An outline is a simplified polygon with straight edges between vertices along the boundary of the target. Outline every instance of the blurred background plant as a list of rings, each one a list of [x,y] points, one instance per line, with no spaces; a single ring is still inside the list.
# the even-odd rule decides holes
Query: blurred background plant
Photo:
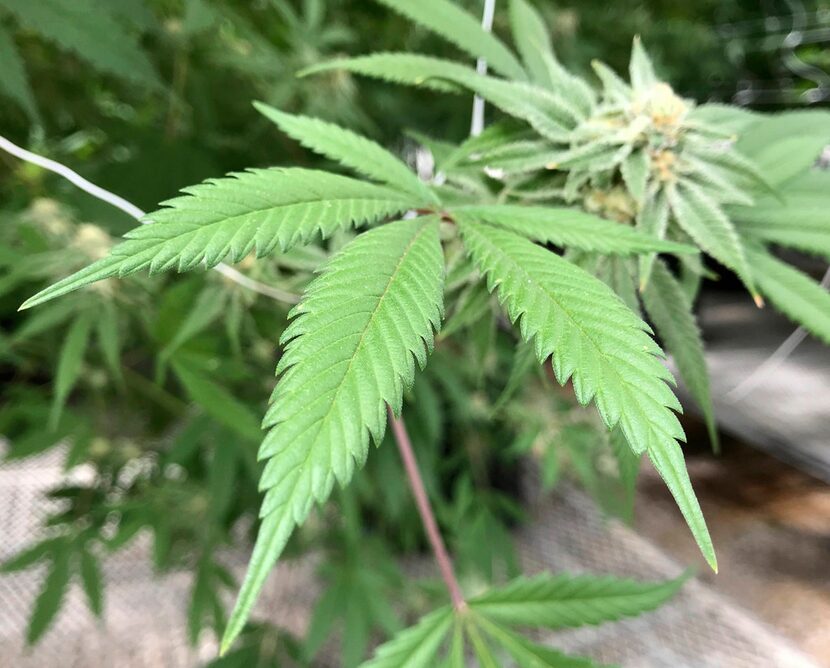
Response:
[[[21,316],[16,307],[35,291],[103,255],[133,221],[48,172],[0,153],[0,428],[9,461],[64,447],[66,470],[84,473],[49,494],[56,502],[44,540],[3,565],[7,572],[46,562],[49,568],[31,616],[28,639],[37,642],[58,612],[70,580],[79,581],[96,615],[106,609],[101,560],[147,530],[153,537],[152,559],[157,570],[188,569],[194,576],[186,625],[194,643],[206,627],[221,632],[234,582],[220,550],[247,542],[258,509],[256,447],[288,305],[254,294],[215,273],[110,280]],[[0,127],[4,136],[63,163],[146,210],[187,185],[245,167],[278,164],[324,164],[252,111],[250,99],[344,124],[414,156],[414,142],[401,139],[400,128],[461,141],[469,131],[469,98],[449,95],[439,105],[430,92],[356,80],[342,70],[298,80],[296,71],[339,55],[397,49],[449,55],[453,48],[395,14],[360,0],[73,0],[0,0]],[[521,460],[537,460],[546,490],[568,475],[577,478],[607,511],[630,519],[637,468],[620,442],[534,365],[534,356],[493,319],[488,293],[449,276],[451,307],[432,363],[407,398],[405,415],[443,532],[467,584],[501,581],[519,571],[509,532],[523,518],[519,489]],[[422,530],[395,448],[386,443],[354,481],[293,538],[294,550],[323,553],[320,574],[332,593],[318,602],[307,638],[296,639],[266,625],[251,626],[241,647],[229,656],[242,665],[309,662],[333,628],[343,628],[345,665],[356,665],[371,642],[403,627],[404,619],[429,608],[436,588],[404,578],[397,556],[424,550]],[[727,101],[747,88],[745,80],[780,81],[783,58],[775,48],[761,48],[746,22],[758,18],[756,3],[593,2],[541,4],[562,61],[582,73],[599,57],[621,72],[628,63],[631,35],[641,33],[662,73],[686,96]],[[296,295],[328,255],[350,239],[346,232],[326,242],[239,267],[248,276]],[[824,67],[824,54],[803,46],[797,55],[815,67]],[[392,610],[378,603],[403,590],[402,607]],[[813,22],[827,22],[827,6],[810,9]],[[817,86],[809,77],[789,86],[802,92]],[[507,25],[506,8],[496,16],[496,30]],[[741,27],[741,39],[722,39]],[[464,2],[476,14],[480,3]]]

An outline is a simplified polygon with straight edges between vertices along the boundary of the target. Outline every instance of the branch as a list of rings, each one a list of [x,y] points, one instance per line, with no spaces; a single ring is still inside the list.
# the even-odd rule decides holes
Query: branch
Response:
[[[0,135],[0,148],[24,161],[34,164],[63,177],[74,185],[96,198],[115,207],[143,224],[148,224],[152,222],[144,218],[145,212],[125,199],[90,182],[65,165],[26,150],[16,145],[4,137]],[[248,289],[278,301],[289,303],[298,303],[300,296],[262,283],[248,277],[225,263],[221,263],[214,268],[230,280]]]
[[[452,604],[456,612],[466,610],[467,606],[456,577],[452,563],[441,536],[420,474],[409,437],[402,419],[396,418],[391,408],[387,405],[387,410],[394,437],[401,455],[411,489],[434,556],[449,593]]]

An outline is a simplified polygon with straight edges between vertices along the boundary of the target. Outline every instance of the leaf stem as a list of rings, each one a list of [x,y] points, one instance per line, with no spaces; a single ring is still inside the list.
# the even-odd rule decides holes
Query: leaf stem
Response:
[[[397,445],[402,458],[407,477],[428,539],[436,561],[449,593],[453,608],[458,612],[466,610],[467,606],[454,571],[453,564],[444,544],[418,468],[411,442],[402,418],[397,418],[392,411],[391,407],[387,406],[388,416]]]

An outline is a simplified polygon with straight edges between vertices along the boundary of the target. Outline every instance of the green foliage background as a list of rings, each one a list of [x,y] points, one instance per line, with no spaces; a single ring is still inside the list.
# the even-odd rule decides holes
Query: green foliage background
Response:
[[[194,581],[187,623],[193,641],[209,626],[220,634],[226,622],[223,600],[237,587],[216,549],[246,541],[258,508],[256,447],[288,307],[257,297],[212,272],[109,280],[23,316],[17,306],[37,290],[100,257],[134,222],[48,173],[1,154],[0,164],[0,431],[10,442],[9,458],[32,456],[67,440],[67,469],[88,462],[97,474],[90,485],[61,487],[51,495],[63,505],[49,520],[49,538],[3,566],[8,572],[46,561],[50,567],[27,634],[32,642],[43,636],[73,578],[82,585],[95,614],[106,614],[99,560],[145,530],[152,532],[156,568],[192,570]],[[250,106],[251,99],[341,124],[407,154],[416,141],[401,137],[401,127],[444,140],[463,140],[469,130],[470,96],[436,96],[427,91],[357,80],[342,70],[298,80],[295,72],[333,57],[380,51],[412,51],[457,58],[458,51],[390,11],[360,0],[247,1],[99,0],[0,0],[0,128],[4,136],[64,163],[148,211],[186,186],[242,168],[277,165],[333,167],[275,129]],[[546,487],[571,470],[608,510],[629,515],[635,471],[594,415],[574,409],[575,401],[534,365],[533,354],[495,322],[486,290],[465,284],[460,273],[447,279],[453,302],[431,363],[405,398],[407,420],[439,519],[466,583],[503,582],[519,573],[508,530],[523,519],[517,484],[520,458],[529,454],[540,462]],[[276,645],[280,656],[259,657],[275,665],[311,662],[333,627],[345,628],[344,665],[357,665],[372,639],[390,636],[436,601],[435,586],[406,580],[394,557],[424,548],[422,532],[394,447],[387,441],[371,456],[351,487],[333,496],[336,512],[322,511],[291,539],[289,555],[315,548],[328,555],[320,575],[339,595],[320,600],[307,638],[300,641],[262,624],[248,626],[249,645],[232,656],[242,666]],[[722,98],[736,87],[736,77],[712,24],[748,15],[742,4],[654,2],[540,4],[563,62],[583,73],[597,56],[621,72],[627,65],[632,34],[641,33],[661,71],[683,95]],[[353,237],[341,230],[316,248],[294,249],[245,266],[250,276],[298,295],[324,261]],[[408,593],[404,609],[390,610],[383,602],[402,590]],[[439,612],[421,622],[439,626],[450,623]],[[672,591],[672,583],[654,593],[653,606]],[[506,11],[499,11],[496,30],[507,27]],[[511,631],[495,626],[489,631],[509,640]],[[478,2],[461,3],[478,13]]]

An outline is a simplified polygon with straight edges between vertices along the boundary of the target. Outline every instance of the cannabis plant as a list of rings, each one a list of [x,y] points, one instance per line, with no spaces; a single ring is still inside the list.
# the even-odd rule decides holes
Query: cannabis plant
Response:
[[[487,667],[513,661],[519,665],[590,665],[534,643],[512,627],[559,628],[614,619],[655,607],[673,592],[680,582],[657,584],[561,575],[521,578],[469,599],[459,588],[431,517],[401,414],[405,393],[418,387],[418,370],[427,366],[446,311],[462,314],[476,293],[488,312],[491,292],[525,344],[520,358],[549,368],[560,385],[570,381],[579,404],[594,404],[611,440],[635,463],[645,454],[666,483],[710,566],[717,569],[714,549],[687,474],[680,445],[685,436],[675,414],[681,410],[660,348],[640,310],[640,299],[714,430],[701,341],[691,309],[708,256],[736,274],[760,304],[761,294],[829,341],[828,295],[802,273],[774,258],[764,245],[770,241],[811,248],[827,240],[826,223],[816,223],[812,236],[759,216],[759,202],[784,209],[778,180],[736,149],[735,135],[751,137],[752,126],[763,123],[752,115],[720,107],[695,107],[658,79],[640,43],[634,42],[630,85],[598,63],[601,91],[565,70],[554,57],[544,25],[525,0],[511,2],[512,35],[520,57],[448,0],[383,0],[476,57],[483,57],[501,77],[486,76],[457,63],[411,54],[379,54],[321,64],[312,71],[341,69],[445,92],[473,91],[510,117],[457,146],[424,138],[438,168],[432,180],[423,181],[400,159],[372,141],[331,123],[257,104],[257,109],[289,136],[364,178],[302,168],[255,169],[195,185],[150,215],[105,257],[26,300],[26,309],[94,283],[140,272],[184,271],[281,253],[354,229],[355,237],[331,255],[305,290],[280,338],[283,349],[260,448],[262,505],[256,546],[221,645],[226,652],[243,630],[260,589],[295,529],[372,457],[370,442],[380,444],[390,421],[452,601],[378,649],[369,666],[429,666],[443,653],[451,666],[463,666],[469,654]],[[799,177],[806,165],[797,164],[784,179]]]

